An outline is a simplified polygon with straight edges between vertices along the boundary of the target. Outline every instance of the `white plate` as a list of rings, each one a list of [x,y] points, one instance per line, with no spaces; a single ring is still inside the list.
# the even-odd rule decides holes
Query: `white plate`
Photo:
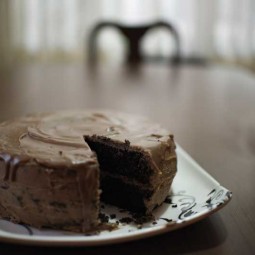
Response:
[[[15,224],[4,220],[0,220],[0,241],[36,245],[44,245],[51,246],[55,245],[62,246],[88,246],[108,244],[124,242],[143,238],[156,235],[177,229],[188,225],[198,221],[206,217],[220,209],[230,201],[232,195],[230,191],[223,187],[195,162],[180,146],[177,147],[178,163],[178,172],[175,178],[172,186],[171,195],[169,195],[168,201],[154,211],[155,220],[142,225],[139,225],[133,222],[127,223],[120,223],[118,229],[111,231],[102,231],[100,234],[88,236],[81,234],[77,234],[69,232],[52,230],[41,230],[23,225]],[[116,214],[116,219],[110,219],[110,222],[115,222],[127,217],[132,218],[127,212],[120,212],[120,209],[112,206],[105,205],[102,210],[104,214],[109,215]]]

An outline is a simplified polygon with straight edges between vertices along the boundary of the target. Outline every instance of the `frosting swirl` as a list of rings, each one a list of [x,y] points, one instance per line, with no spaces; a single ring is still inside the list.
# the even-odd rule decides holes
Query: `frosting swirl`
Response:
[[[21,150],[27,155],[34,158],[41,163],[47,164],[52,166],[63,165],[67,166],[86,163],[94,157],[93,153],[84,141],[83,136],[94,134],[109,137],[114,140],[123,141],[128,140],[133,145],[142,146],[151,150],[161,142],[169,139],[169,133],[158,125],[150,122],[146,119],[132,115],[117,112],[103,111],[62,111],[64,112],[49,113],[39,118],[36,116],[30,116],[29,123],[27,123],[27,130],[20,135],[19,140]]]

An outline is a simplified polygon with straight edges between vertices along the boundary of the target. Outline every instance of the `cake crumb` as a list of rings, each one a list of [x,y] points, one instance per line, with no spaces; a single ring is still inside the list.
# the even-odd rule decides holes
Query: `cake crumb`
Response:
[[[166,200],[165,198],[164,203],[172,204],[172,199],[170,197],[166,197]]]
[[[155,217],[152,214],[146,215],[135,213],[133,213],[132,216],[134,220],[134,223],[139,224],[147,223],[147,222],[151,221],[155,221]]]
[[[129,140],[125,140],[125,144],[128,146],[130,146],[130,141]]]
[[[121,223],[127,223],[127,224],[132,222],[133,220],[133,219],[129,217],[125,217],[119,220]]]
[[[103,213],[99,213],[99,219],[100,219],[102,223],[108,223],[109,221],[109,216],[108,216]]]
[[[115,219],[116,218],[116,214],[111,214],[110,217],[110,219]]]
[[[136,226],[137,229],[142,229],[143,227],[143,225],[141,224],[137,225]]]

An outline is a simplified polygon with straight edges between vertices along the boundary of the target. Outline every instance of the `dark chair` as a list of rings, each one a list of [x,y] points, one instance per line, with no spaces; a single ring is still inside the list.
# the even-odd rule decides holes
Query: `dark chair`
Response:
[[[165,22],[159,21],[151,24],[135,26],[130,26],[117,23],[113,22],[102,22],[97,24],[93,29],[90,35],[89,40],[89,61],[94,64],[96,60],[96,54],[97,50],[96,45],[96,40],[99,33],[102,29],[110,27],[115,28],[121,32],[125,36],[129,43],[129,48],[127,60],[128,63],[138,63],[142,61],[142,56],[140,50],[140,41],[147,31],[155,28],[162,27],[167,28],[172,35],[175,41],[175,45],[176,49],[175,54],[171,59],[171,62],[175,63],[179,63],[180,59],[180,40],[179,35],[176,29],[170,24]]]

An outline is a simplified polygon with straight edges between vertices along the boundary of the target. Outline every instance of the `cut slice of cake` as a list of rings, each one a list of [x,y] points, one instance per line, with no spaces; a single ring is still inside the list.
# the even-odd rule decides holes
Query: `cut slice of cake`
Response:
[[[100,166],[100,181],[102,192],[101,199],[106,202],[134,212],[147,214],[151,213],[154,208],[162,204],[169,192],[170,186],[176,173],[176,161],[175,146],[173,140],[173,136],[169,136],[166,141],[162,141],[160,135],[152,134],[141,140],[137,140],[129,134],[129,140],[123,142],[102,136],[92,135],[94,136],[85,136],[85,140],[92,150],[96,152]]]
[[[94,231],[98,224],[100,194],[102,190],[102,200],[130,210],[146,213],[150,213],[156,206],[161,204],[167,195],[176,171],[176,157],[173,137],[164,129],[143,118],[123,113],[107,111],[66,111],[43,114],[36,114],[5,122],[0,125],[0,216],[15,222],[24,223],[38,228],[45,227],[56,229],[65,229],[80,232]]]

